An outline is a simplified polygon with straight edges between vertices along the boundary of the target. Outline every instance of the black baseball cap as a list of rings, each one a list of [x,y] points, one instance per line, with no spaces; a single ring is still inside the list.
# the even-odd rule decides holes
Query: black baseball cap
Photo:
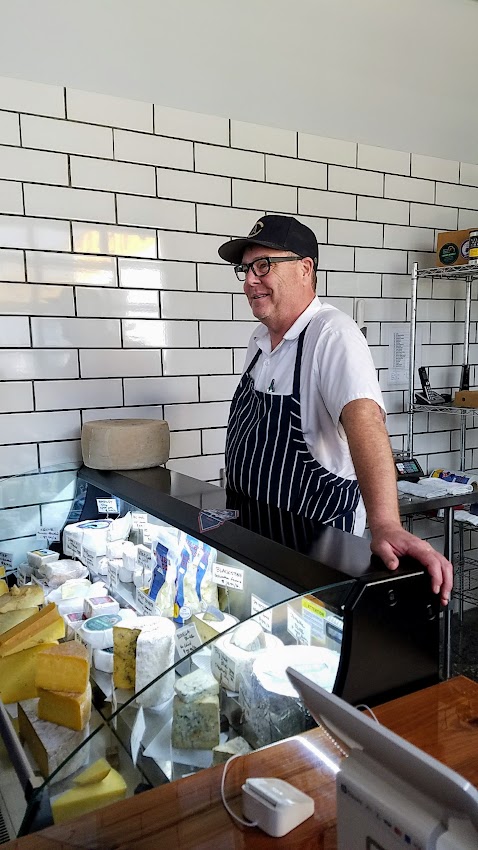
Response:
[[[317,268],[318,260],[318,248],[316,236],[311,229],[293,217],[281,215],[265,215],[255,223],[248,236],[231,240],[220,246],[218,252],[221,258],[235,265],[241,264],[244,250],[250,245],[259,245],[271,248],[280,249],[292,252],[303,258],[310,257],[314,263],[314,268]]]

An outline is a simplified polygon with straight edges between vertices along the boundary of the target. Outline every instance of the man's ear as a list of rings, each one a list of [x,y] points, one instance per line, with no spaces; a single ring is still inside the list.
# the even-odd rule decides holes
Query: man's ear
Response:
[[[314,264],[312,259],[308,257],[301,259],[301,265],[303,272],[304,281],[309,283],[312,277]]]

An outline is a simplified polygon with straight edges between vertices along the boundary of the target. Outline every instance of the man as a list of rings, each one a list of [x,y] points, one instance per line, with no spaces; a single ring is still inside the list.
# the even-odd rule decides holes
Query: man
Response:
[[[363,534],[366,511],[371,537],[371,549],[392,570],[397,568],[400,556],[409,555],[425,565],[432,579],[432,588],[447,605],[452,585],[452,565],[429,544],[403,529],[399,517],[395,471],[385,420],[383,401],[371,355],[363,335],[350,317],[315,297],[318,246],[314,232],[294,218],[280,215],[267,215],[258,220],[247,237],[228,241],[219,248],[221,258],[235,265],[236,276],[242,281],[254,317],[262,323],[251,337],[246,358],[246,367],[232,402],[226,441],[226,470],[228,487],[236,492],[356,534]]]

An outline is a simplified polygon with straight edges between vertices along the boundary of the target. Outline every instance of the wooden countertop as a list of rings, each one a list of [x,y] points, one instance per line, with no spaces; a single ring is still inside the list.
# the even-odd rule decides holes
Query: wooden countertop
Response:
[[[335,807],[335,777],[341,758],[340,752],[320,728],[255,752],[231,763],[226,782],[226,798],[240,816],[240,788],[247,776],[279,776],[315,798],[315,815],[281,839],[272,839],[256,828],[248,828],[234,824],[221,803],[220,786],[223,767],[218,766],[128,799],[78,819],[5,844],[5,850],[140,850],[238,850],[265,850],[273,844],[277,850],[336,850]],[[382,723],[459,773],[478,787],[478,684],[464,677],[449,680],[373,709]]]

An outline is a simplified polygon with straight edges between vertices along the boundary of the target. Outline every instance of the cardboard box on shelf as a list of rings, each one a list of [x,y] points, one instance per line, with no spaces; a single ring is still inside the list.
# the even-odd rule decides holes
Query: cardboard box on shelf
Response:
[[[469,233],[478,229],[478,211],[476,215],[477,218],[476,227],[457,231],[443,232],[438,233],[437,241],[436,262],[436,266],[440,267],[467,264],[469,260],[468,256],[469,250]]]
[[[478,390],[473,390],[471,391],[457,391],[455,395],[454,402],[454,406],[473,408],[478,408]]]

